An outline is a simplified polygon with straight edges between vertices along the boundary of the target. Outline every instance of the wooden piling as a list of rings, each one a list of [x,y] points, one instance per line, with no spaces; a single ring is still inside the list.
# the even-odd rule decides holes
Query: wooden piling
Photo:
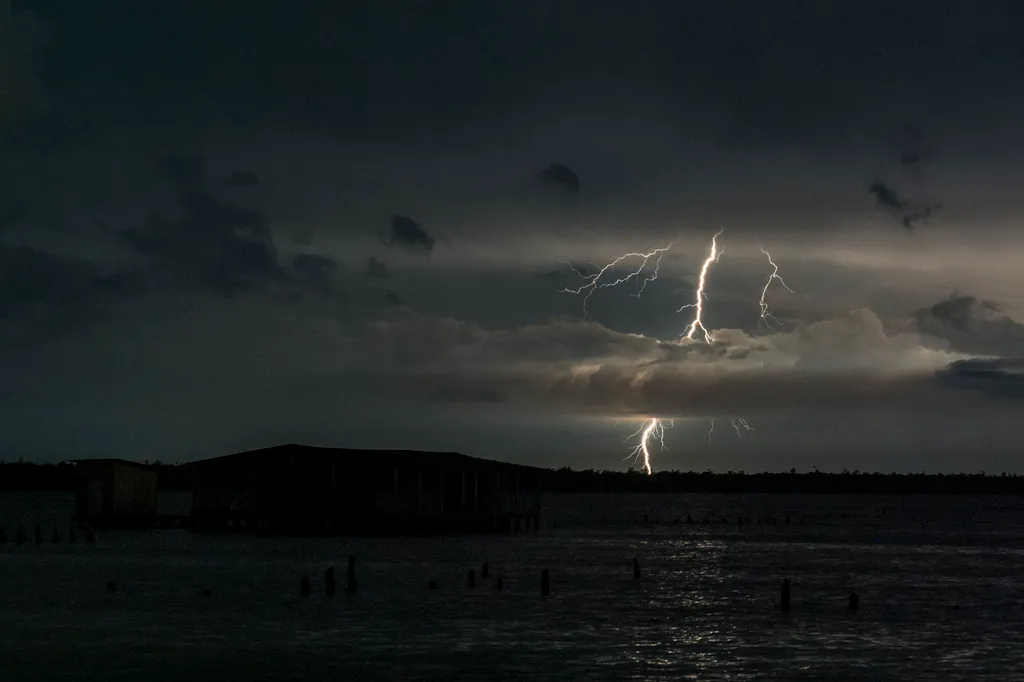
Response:
[[[356,592],[358,585],[355,568],[356,560],[355,555],[350,555],[348,559],[348,564],[346,580],[347,579],[346,589],[347,593],[352,594]]]
[[[781,588],[781,596],[780,607],[783,612],[789,612],[791,607],[791,590],[789,578],[783,580]]]
[[[307,576],[303,576],[300,580],[300,592],[301,596],[306,597],[310,596],[311,588],[310,578]]]
[[[329,597],[333,597],[336,590],[334,567],[332,566],[326,569],[324,578],[325,582],[325,594]]]
[[[495,590],[498,591],[502,591],[503,589],[503,579],[500,575],[496,580],[495,585]]]
[[[856,592],[851,592],[849,596],[849,611],[857,611],[859,608],[859,597]]]
[[[640,580],[641,576],[641,571],[640,566],[638,561],[635,557],[633,560],[633,580]]]
[[[548,569],[543,569],[541,572],[541,596],[545,598],[549,596],[550,592],[550,575]]]

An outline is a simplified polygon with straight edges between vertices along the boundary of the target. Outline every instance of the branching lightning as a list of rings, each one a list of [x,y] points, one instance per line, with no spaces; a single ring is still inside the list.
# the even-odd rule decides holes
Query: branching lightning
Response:
[[[642,459],[644,471],[649,475],[653,474],[650,462],[650,442],[652,438],[659,442],[662,450],[667,449],[664,442],[665,428],[665,423],[655,417],[644,421],[640,427],[624,440],[629,441],[639,437],[639,441],[635,446],[632,452],[624,459],[630,459],[636,462]]]
[[[703,301],[708,298],[705,291],[708,272],[712,264],[717,262],[724,250],[718,250],[717,239],[725,229],[721,228],[713,237],[709,253],[703,264],[699,275],[697,288],[694,303],[684,305],[677,310],[678,313],[687,308],[695,308],[694,318],[683,338],[692,339],[698,328],[702,331],[706,343],[712,343],[714,339],[703,325]]]
[[[781,276],[778,275],[779,267],[772,259],[771,255],[763,248],[761,248],[762,253],[766,256],[770,264],[773,268],[773,272],[768,276],[760,298],[760,317],[758,323],[759,332],[762,328],[773,329],[772,322],[781,326],[781,324],[770,312],[766,300],[768,290],[773,280],[777,280],[788,292],[795,293],[784,281]]]
[[[662,257],[674,244],[670,244],[644,253],[638,252],[626,253],[603,266],[594,265],[596,273],[586,274],[571,264],[565,262],[584,283],[577,288],[564,288],[561,292],[584,296],[583,305],[584,319],[587,315],[589,298],[599,289],[612,288],[634,280],[638,286],[637,291],[631,295],[639,298],[646,286],[657,279]],[[676,312],[694,308],[694,316],[680,340],[693,340],[698,331],[702,332],[704,342],[710,344],[716,341],[704,324],[704,302],[709,299],[706,291],[709,271],[725,252],[719,248],[717,240],[725,231],[722,227],[712,238],[709,250],[700,270],[694,302],[681,306]],[[633,444],[633,449],[625,459],[641,463],[645,474],[652,475],[651,458],[652,440],[656,440],[665,451],[665,427],[673,425],[656,418],[647,418],[625,441]],[[777,280],[788,292],[795,293],[779,274],[779,268],[765,248],[761,248],[773,269],[766,281],[759,300],[760,312],[758,328],[774,329],[782,323],[771,314],[766,299],[772,281]],[[752,437],[754,429],[743,417],[732,417],[729,422],[738,438]],[[613,278],[615,268],[628,259],[639,259],[639,266],[624,276]],[[705,440],[710,445],[715,429],[715,420],[711,419]]]
[[[599,289],[610,288],[618,286],[634,280],[638,283],[638,290],[630,295],[639,298],[648,284],[658,279],[658,272],[663,255],[671,248],[672,242],[666,246],[654,249],[646,253],[634,252],[624,254],[600,268],[596,274],[585,274],[568,262],[563,261],[579,277],[585,282],[582,286],[575,288],[563,288],[561,292],[579,295],[584,295],[583,308],[585,319],[588,312],[587,305],[591,296]],[[639,267],[626,275],[610,281],[602,281],[606,276],[611,277],[615,267],[627,259],[640,259]],[[653,271],[644,274],[653,258]]]

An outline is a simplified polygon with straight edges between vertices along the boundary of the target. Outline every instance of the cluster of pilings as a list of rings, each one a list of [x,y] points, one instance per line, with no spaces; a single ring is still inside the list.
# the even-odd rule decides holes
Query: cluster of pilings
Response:
[[[18,525],[14,531],[13,538],[9,537],[5,527],[0,526],[0,545],[10,542],[20,546],[28,543],[28,534],[24,526]],[[35,545],[43,545],[45,540],[43,526],[39,522],[34,525],[33,539]],[[54,544],[62,543],[62,537],[59,527],[54,525],[51,530],[49,541]],[[78,528],[71,523],[66,537],[68,542],[73,544],[78,542]],[[84,543],[91,543],[95,542],[95,534],[91,528],[85,527]]]

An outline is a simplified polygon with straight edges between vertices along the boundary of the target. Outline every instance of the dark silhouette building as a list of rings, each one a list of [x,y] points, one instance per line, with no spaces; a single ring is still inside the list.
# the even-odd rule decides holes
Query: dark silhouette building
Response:
[[[364,451],[285,445],[198,461],[191,464],[194,490],[193,521],[197,529],[290,534],[407,534],[461,532],[505,532],[536,527],[539,516],[539,498],[543,469],[474,458],[459,454],[406,451]]]
[[[75,461],[79,482],[76,500],[76,519],[80,522],[96,526],[144,526],[152,524],[157,516],[157,473],[155,467],[122,459],[88,459]]]

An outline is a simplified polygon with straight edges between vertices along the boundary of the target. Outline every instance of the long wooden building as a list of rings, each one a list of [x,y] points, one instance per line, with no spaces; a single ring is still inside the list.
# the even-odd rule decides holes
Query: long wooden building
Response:
[[[193,462],[193,523],[197,529],[280,534],[406,534],[476,532],[505,532],[538,527],[542,469],[475,458],[455,453],[434,453],[407,451],[365,451],[286,445]]]

